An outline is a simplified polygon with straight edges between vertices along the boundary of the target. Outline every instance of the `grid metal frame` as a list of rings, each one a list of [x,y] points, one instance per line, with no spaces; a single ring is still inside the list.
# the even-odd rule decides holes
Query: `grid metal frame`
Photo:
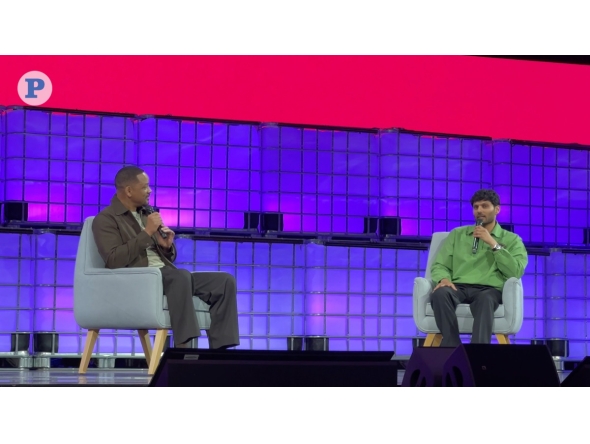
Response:
[[[262,211],[284,213],[284,231],[315,233],[362,233],[364,228],[364,217],[378,216],[378,134],[374,131],[345,131],[262,124],[260,128],[262,149],[261,153]]]
[[[29,203],[29,222],[79,223],[87,217],[96,214],[103,206],[107,205],[114,194],[113,178],[116,172],[125,164],[135,164],[137,160],[135,146],[136,134],[134,118],[102,115],[53,112],[26,109],[8,109],[5,113],[5,126],[6,146],[4,158],[6,165],[3,191],[6,200],[25,201]]]
[[[257,125],[216,122],[203,122],[147,117],[138,120],[138,166],[144,169],[150,178],[150,184],[154,191],[153,204],[158,207],[170,226],[224,229],[241,229],[243,225],[243,212],[260,210],[260,151]]]
[[[31,221],[80,223],[109,203],[114,191],[113,180],[116,170],[126,164],[138,164],[151,175],[155,205],[161,207],[164,218],[182,227],[242,229],[244,211],[279,211],[285,214],[285,231],[322,234],[361,233],[364,216],[401,216],[403,235],[429,236],[433,231],[445,231],[473,221],[468,201],[475,189],[490,186],[498,191],[503,202],[499,221],[511,222],[526,242],[545,242],[545,246],[582,246],[582,231],[590,221],[588,206],[588,152],[580,149],[477,138],[420,134],[395,130],[368,131],[304,128],[282,125],[200,121],[146,116],[141,117],[52,112],[32,109],[0,109],[0,195],[5,200],[29,200]],[[332,350],[394,350],[399,354],[411,354],[411,338],[418,335],[411,316],[412,278],[424,275],[427,251],[326,245],[321,240],[301,243],[209,241],[178,235],[179,266],[192,270],[228,271],[237,277],[241,348],[285,349],[287,335],[329,335]],[[18,233],[0,232],[0,291],[0,351],[8,350],[11,331],[59,331],[61,352],[78,353],[84,338],[73,317],[72,281],[77,238],[52,232]],[[588,252],[554,249],[549,256],[530,255],[524,278],[525,317],[521,331],[515,337],[516,343],[528,343],[532,338],[555,337],[569,339],[571,356],[584,356],[589,352]],[[141,353],[141,344],[133,331],[104,331],[97,346],[100,353]],[[360,193],[349,193],[353,179],[363,183]],[[346,220],[334,223],[333,216]]]
[[[525,242],[532,242],[553,245],[584,246],[583,229],[590,225],[589,197],[589,154],[588,149],[545,146],[508,141],[495,141],[493,149],[493,185],[506,203],[502,205],[502,211],[515,225],[515,231],[519,233]]]

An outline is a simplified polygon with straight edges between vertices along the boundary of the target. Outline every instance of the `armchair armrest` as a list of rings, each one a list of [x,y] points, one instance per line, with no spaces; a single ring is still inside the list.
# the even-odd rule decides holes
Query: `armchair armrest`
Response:
[[[513,277],[508,279],[503,286],[502,297],[502,303],[504,307],[505,318],[508,324],[510,333],[515,333],[519,331],[522,326],[523,318],[523,289],[521,280]]]
[[[123,275],[152,275],[161,277],[161,272],[159,268],[153,267],[146,267],[124,268],[108,269],[110,268],[91,268],[87,267],[84,271],[83,275],[98,275],[102,276]]]
[[[413,297],[413,315],[416,326],[422,331],[421,326],[426,316],[426,308],[427,304],[430,300],[430,298],[433,288],[432,282],[428,279],[420,277],[414,278]]]

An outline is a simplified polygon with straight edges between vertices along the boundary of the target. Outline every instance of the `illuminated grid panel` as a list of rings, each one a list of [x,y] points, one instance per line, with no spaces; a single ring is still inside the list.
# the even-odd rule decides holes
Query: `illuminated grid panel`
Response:
[[[52,113],[47,120],[41,115],[45,112],[32,110],[10,110],[5,113],[0,114],[1,121],[0,126],[3,130],[0,135],[5,138],[6,142],[10,141],[5,150],[3,158],[6,162],[11,161],[10,168],[5,169],[5,178],[4,189],[6,193],[6,199],[17,200],[19,196],[24,196],[29,189],[29,194],[35,196],[34,192],[39,189],[43,190],[44,185],[42,180],[23,180],[22,172],[20,178],[15,175],[15,171],[22,171],[26,165],[24,158],[39,154],[44,152],[44,142],[48,145],[46,159],[52,159],[51,165],[47,162],[48,168],[45,178],[49,184],[49,189],[59,190],[53,195],[59,197],[65,195],[58,191],[62,188],[55,177],[65,177],[66,184],[65,189],[70,190],[70,184],[75,192],[77,181],[73,179],[80,169],[77,165],[82,164],[82,174],[85,180],[84,191],[89,190],[89,198],[84,193],[80,200],[84,198],[82,211],[84,214],[79,216],[81,221],[83,216],[95,214],[100,206],[107,205],[114,191],[112,187],[112,179],[116,171],[122,164],[117,165],[110,174],[101,176],[101,171],[113,166],[107,163],[101,165],[101,161],[105,156],[103,147],[108,146],[112,135],[115,128],[120,127],[120,123],[115,120],[111,122],[107,116],[100,116]],[[524,212],[522,201],[516,201],[516,197],[522,192],[526,193],[527,179],[530,183],[529,190],[532,201],[542,193],[541,205],[534,205],[529,208],[530,241],[538,241],[541,232],[544,237],[548,232],[551,239],[551,233],[555,232],[555,241],[548,240],[548,242],[556,242],[563,243],[567,242],[578,243],[581,232],[582,223],[586,226],[586,220],[580,212],[574,214],[579,218],[572,222],[572,215],[583,206],[587,205],[587,199],[585,200],[587,186],[586,165],[586,152],[574,150],[566,150],[559,148],[546,147],[542,148],[532,146],[527,153],[526,145],[517,147],[504,142],[508,147],[500,142],[494,142],[494,165],[509,165],[509,173],[506,173],[506,167],[496,167],[492,168],[486,167],[486,161],[481,162],[481,178],[488,180],[487,175],[494,173],[494,183],[503,200],[507,205],[503,206],[503,211],[499,221],[505,220],[512,221],[517,224],[516,232],[522,235],[526,242],[527,231],[521,229],[527,226],[527,220],[516,215]],[[525,281],[525,306],[525,321],[522,332],[517,335],[518,340],[526,341],[526,337],[554,336],[563,337],[567,336],[571,340],[572,355],[585,355],[581,351],[587,348],[586,335],[587,327],[584,323],[584,331],[581,326],[586,316],[585,299],[587,292],[585,287],[580,286],[578,281],[573,288],[577,291],[584,289],[583,296],[570,296],[572,286],[568,284],[570,280],[569,271],[567,279],[563,276],[559,276],[550,278],[551,274],[544,275],[542,264],[538,262],[540,257],[535,265],[536,278],[534,295],[528,289],[529,283]],[[411,139],[408,144],[406,140],[400,141],[401,136],[419,137],[414,135],[400,134],[393,132],[382,132],[380,137],[381,141],[381,170],[380,175],[381,185],[387,178],[395,178],[395,176],[387,177],[388,172],[383,170],[388,168],[391,161],[395,160],[404,167],[398,169],[399,173],[397,189],[404,191],[410,184],[406,179],[410,179],[411,173],[415,170],[414,166],[409,169],[405,167],[408,163],[408,158],[413,152],[416,158],[415,142]],[[419,173],[418,188],[420,192],[420,201],[424,200],[423,190],[427,195],[430,184],[429,178],[424,178],[423,171],[428,177],[429,161],[422,161],[423,157],[428,157],[429,145],[428,139],[432,140],[432,164],[434,169],[437,163],[438,155],[442,155],[443,151],[437,138],[430,138],[430,136],[421,136],[418,141]],[[53,216],[62,214],[61,211],[54,211],[61,204],[71,205],[74,210],[65,210],[65,221],[77,222],[76,217],[67,219],[68,214],[73,215],[79,214],[79,211],[73,211],[80,207],[80,203],[75,201],[76,195],[80,195],[80,193],[68,191],[63,200],[49,198],[48,217],[50,221],[63,221],[63,218]],[[68,325],[67,314],[58,314],[60,306],[54,305],[52,314],[37,315],[35,310],[35,318],[31,322],[39,320],[39,326],[35,326],[36,329],[51,325],[55,328],[59,325]],[[445,166],[448,172],[453,171],[456,178],[457,167],[457,144],[451,139],[444,139],[446,148],[446,155]],[[435,204],[437,199],[450,199],[449,190],[456,189],[457,185],[452,183],[451,176],[447,183],[442,176],[438,184],[434,178],[432,182],[433,194],[445,189],[445,198],[439,197],[433,198]],[[439,224],[446,224],[446,219],[451,217],[445,201],[444,213],[436,213],[433,206],[433,215],[430,219],[433,223],[433,231],[452,228],[453,227]],[[31,274],[37,279],[47,279],[53,264],[39,264],[40,258],[34,261],[34,270]],[[126,346],[116,343],[118,336],[112,335],[110,338],[107,334],[99,347],[107,351],[109,347],[126,348]],[[50,283],[39,284],[39,294],[35,289],[34,300],[46,301],[50,299],[50,290],[43,286],[50,286]],[[255,173],[248,179],[252,182],[256,180],[256,175],[261,170],[254,160],[258,158],[255,152],[251,156],[251,172]],[[258,130],[246,124],[249,128],[250,145],[257,145]],[[472,218],[470,210],[466,215],[462,214],[456,221],[454,225],[458,225],[471,222]],[[32,219],[40,215],[39,208],[48,203],[41,204],[37,201],[32,201]],[[26,323],[29,321],[20,321],[15,311],[14,316],[5,314],[6,322],[18,325],[22,322]],[[428,225],[429,214],[428,207],[422,212],[423,207],[419,206],[420,221],[424,220]],[[211,131],[210,146],[215,145],[214,135],[220,132],[214,128],[216,124],[204,123],[210,126]],[[127,145],[125,145],[125,158],[132,164],[136,163],[132,158],[134,154],[134,149],[127,150]],[[531,301],[534,297],[543,295],[543,288],[547,289],[546,303],[542,304],[540,300]],[[124,117],[127,123],[131,122],[131,126],[126,126],[126,134],[130,134],[133,139],[133,120]],[[82,140],[82,162],[77,158],[79,151],[76,147],[80,145],[73,139]],[[387,138],[393,135],[398,138],[392,143],[398,148],[387,147]],[[88,203],[94,201],[93,187],[95,188],[100,204],[94,207]],[[59,286],[55,280],[55,291],[53,295],[57,305],[57,300],[62,298],[58,294],[58,288],[68,288]],[[405,207],[407,200],[403,200],[401,196],[394,196],[400,205],[400,209]],[[380,195],[382,204],[392,197],[383,192],[383,187]],[[541,230],[535,226],[537,222],[545,219],[549,222],[543,225]],[[42,169],[46,165],[42,162],[38,164],[28,163],[29,166]],[[582,277],[586,280],[586,274],[572,275],[572,279],[580,281]],[[462,161],[470,157],[476,157],[474,153],[463,156],[463,146],[461,146]],[[60,141],[65,138],[66,149],[64,157],[60,147],[64,144]],[[464,170],[465,166],[461,163],[461,175],[478,169]],[[37,311],[44,311],[51,312],[51,308],[41,305]],[[46,138],[34,136],[41,136],[42,128],[48,128]],[[127,348],[140,347],[129,339]],[[559,284],[553,284],[552,288],[549,283],[564,282],[563,290],[559,290]],[[197,127],[195,141],[198,137],[200,123],[192,123]],[[426,235],[430,234],[427,226],[419,234]],[[266,324],[270,325],[272,315],[268,312]],[[281,145],[279,150],[296,149]],[[35,161],[44,160],[43,156],[29,159]],[[520,168],[524,165],[531,169],[527,176],[526,169]],[[248,190],[252,192],[259,190],[250,185]],[[355,345],[347,342],[348,349],[354,349]],[[254,208],[256,197],[248,203]],[[198,168],[197,160],[201,158],[196,156],[194,169]],[[63,168],[65,172],[63,176],[56,173]],[[65,122],[65,130],[59,130],[61,121],[64,129],[63,122]],[[262,343],[250,343],[252,347],[262,345]],[[230,173],[229,160],[227,160],[228,178]],[[472,193],[468,193],[464,198],[467,202]],[[254,329],[251,327],[245,330],[253,334]],[[398,159],[385,159],[389,156],[397,156]],[[411,220],[414,213],[405,213]],[[563,255],[568,258],[571,256],[579,258],[583,256],[571,255]],[[259,338],[261,341],[269,341],[270,337],[265,338]],[[530,315],[532,305],[534,305],[534,315]],[[22,145],[21,150],[18,149],[18,140]],[[480,186],[488,186],[487,182],[482,182]],[[327,318],[331,314],[318,314]],[[486,153],[484,148],[482,156],[485,160]],[[98,175],[91,174],[93,170],[98,171]],[[411,234],[405,228],[403,234]],[[231,138],[231,128],[230,127],[227,131]],[[481,142],[485,149],[487,141]],[[179,160],[179,169],[184,166]],[[531,273],[531,264],[526,272]],[[541,172],[543,180],[538,182]],[[392,215],[382,211],[381,215]],[[566,240],[565,229],[569,229]],[[228,154],[226,160],[234,157]],[[106,185],[101,187],[103,178]],[[97,127],[101,129],[99,133],[95,131]],[[530,165],[526,165],[527,159],[530,161]],[[38,284],[32,284],[36,290]],[[326,320],[325,324],[327,329],[329,324]],[[442,206],[436,211],[443,211]],[[44,258],[51,263],[52,259]],[[130,136],[126,135],[126,143]],[[199,149],[197,145],[195,157]],[[94,152],[86,152],[87,148]],[[96,181],[98,185],[94,185],[92,181]],[[542,213],[537,209],[542,207]],[[108,156],[109,160],[116,160]],[[8,260],[5,264],[12,264]],[[54,272],[60,268],[56,266]],[[251,326],[255,322],[250,320]],[[113,119],[122,119],[120,116]],[[25,188],[28,183],[31,187]],[[68,199],[72,196],[73,202]],[[566,314],[561,317],[562,311]],[[572,258],[569,262],[577,260]],[[435,150],[438,145],[440,150]],[[547,279],[547,284],[542,283]],[[240,302],[245,298],[240,297]],[[315,315],[309,314],[308,318]],[[70,150],[70,144],[74,147]],[[213,190],[212,185],[208,189]],[[458,198],[456,202],[462,202]],[[81,125],[82,131],[78,129]],[[16,157],[15,153],[21,155]],[[240,216],[240,227],[242,221]],[[254,338],[248,336],[249,340]],[[583,191],[577,188],[584,188]],[[504,195],[510,196],[507,199]],[[573,225],[578,224],[579,228]],[[213,170],[213,160],[211,162]],[[553,212],[555,216],[551,218]],[[422,224],[418,227],[422,229]],[[35,243],[34,248],[38,248]],[[23,319],[27,318],[23,314]],[[271,345],[267,342],[267,347]],[[219,146],[223,145],[220,141]],[[223,165],[219,162],[218,166]],[[281,191],[280,195],[285,194]],[[586,211],[585,206],[582,210]],[[242,311],[241,315],[246,314]],[[210,158],[213,159],[213,153]],[[34,220],[43,220],[38,218]],[[10,267],[15,265],[6,265]],[[20,195],[17,193],[21,190]],[[568,196],[569,200],[564,197]],[[404,226],[408,226],[407,222]],[[561,237],[557,236],[561,233]]]
[[[74,267],[79,237],[75,235],[57,235],[50,233],[32,235],[13,233],[0,233],[0,352],[10,351],[10,332],[59,332],[59,353],[81,353],[85,338],[86,332],[76,324],[73,312],[73,285]],[[111,330],[103,329],[100,336],[97,350],[101,353],[122,353],[143,352],[136,332],[123,330]]]
[[[588,151],[583,150],[516,144],[505,141],[495,141],[493,148],[493,184],[501,197],[503,217],[515,224],[515,230],[525,241],[547,244],[562,244],[579,245],[583,244],[583,229],[589,226],[588,166]]]
[[[0,202],[4,201],[5,184],[5,180],[6,172],[5,174],[6,152],[5,147],[6,131],[5,124],[6,118],[6,114],[3,108],[0,105]]]
[[[394,350],[399,354],[411,354],[411,338],[418,334],[412,315],[412,295],[414,278],[424,274],[427,257],[427,251],[316,245],[312,243],[306,246],[306,335],[330,336],[330,349],[355,351],[366,350]]]
[[[329,337],[331,350],[395,350],[399,355],[411,354],[411,339],[419,335],[412,318],[412,289],[414,276],[423,276],[427,257],[427,251],[379,248],[328,246],[311,243],[303,244],[193,240],[181,235],[177,240],[179,267],[194,271],[225,271],[235,275],[238,283],[238,307],[242,349],[286,349],[286,337],[293,335],[320,335]],[[9,351],[11,331],[59,332],[59,352],[64,353],[81,353],[85,332],[76,325],[73,313],[73,282],[74,262],[79,238],[72,235],[0,233],[0,352]],[[570,356],[585,356],[588,351],[587,255],[553,252],[550,257],[532,255],[523,280],[525,295],[525,320],[514,342],[526,344],[533,338],[557,337],[570,340]],[[141,345],[133,330],[102,330],[98,349],[100,353],[141,353]],[[199,347],[207,347],[206,335],[199,339]]]
[[[548,258],[547,256],[539,256],[528,254],[528,262],[523,278],[522,276],[524,303],[523,323],[520,331],[514,337],[514,343],[529,344],[531,339],[540,338],[545,338],[545,315],[546,265]]]
[[[202,122],[147,118],[139,122],[139,142],[138,163],[149,175],[154,194],[152,204],[160,208],[165,223],[173,227],[192,227],[240,229],[244,226],[244,212],[258,211],[260,207],[260,159],[258,130],[257,125]]]
[[[29,234],[11,233],[0,233],[0,352],[10,351],[10,332],[29,332],[33,331],[34,295],[33,275],[34,269],[34,252],[31,248],[34,236]]]
[[[108,203],[114,192],[112,184],[114,175],[123,164],[136,164],[135,140],[141,139],[141,155],[156,187],[154,202],[165,209],[164,214],[168,225],[241,228],[243,221],[242,211],[258,211],[261,197],[260,162],[264,163],[263,204],[265,210],[285,212],[285,228],[290,231],[333,232],[360,232],[363,215],[402,216],[403,234],[429,235],[433,231],[446,230],[473,220],[467,202],[475,189],[493,184],[505,204],[499,220],[513,222],[524,241],[581,244],[584,227],[588,226],[588,152],[581,150],[495,142],[489,151],[489,141],[425,136],[394,131],[382,131],[377,141],[374,134],[349,131],[332,131],[273,126],[262,126],[173,120],[169,119],[142,119],[139,125],[129,117],[8,109],[0,114],[1,140],[3,152],[0,179],[5,200],[28,200],[30,220],[79,223]],[[259,139],[262,135],[264,146],[261,155]],[[493,151],[493,166],[488,165]]]
[[[531,339],[553,338],[569,340],[570,356],[579,357],[588,355],[590,351],[590,339],[588,335],[590,328],[590,319],[588,319],[588,264],[589,258],[587,254],[563,253],[559,251],[554,251],[548,256],[541,256],[529,255],[529,263],[523,276],[524,302],[524,318],[522,328],[515,336],[515,343],[529,344]]]
[[[225,271],[235,275],[238,283],[238,305],[241,340],[240,348],[253,349],[286,349],[286,337],[293,335],[325,335],[330,337],[331,350],[393,350],[395,346],[397,353],[411,354],[411,338],[418,334],[412,318],[412,289],[414,276],[423,274],[427,257],[426,251],[353,248],[305,244],[198,241],[182,238],[178,242],[179,266],[192,271]],[[199,345],[204,346],[205,338],[200,338]]]
[[[35,110],[9,109],[6,113],[6,150],[5,199],[10,200],[26,200],[29,204],[29,221],[81,223],[85,217],[97,214],[100,209],[109,203],[115,192],[114,175],[125,163],[136,164],[134,119],[124,117],[39,111]]]
[[[75,260],[79,237],[74,235],[57,235],[53,233],[45,233],[34,236],[32,247],[35,252],[34,257],[34,305],[33,330],[37,332],[59,332],[59,353],[76,353],[81,349],[80,334],[84,332],[76,323],[73,311],[73,284]]]
[[[588,347],[588,334],[590,323],[588,316],[588,255],[554,252],[547,258],[546,269],[546,313],[545,317],[546,325],[545,334],[547,338],[564,338],[569,340],[570,356],[586,356],[590,351]]]
[[[241,243],[182,239],[178,256],[182,267],[192,271],[224,271],[235,275],[238,287],[238,303],[240,342],[240,349],[286,349],[287,336],[304,334],[304,287],[305,277],[304,260],[305,246],[287,243],[277,243],[245,242]],[[200,347],[207,342],[204,338],[199,340]]]
[[[180,236],[177,241],[179,267],[194,271],[225,271],[235,275],[238,283],[238,302],[241,348],[254,349],[285,349],[288,335],[329,335],[333,350],[393,350],[395,346],[398,353],[410,353],[410,340],[417,332],[412,319],[411,297],[413,277],[423,274],[427,253],[423,251],[354,248],[306,244],[197,241]],[[0,263],[8,276],[19,276],[12,268],[21,266],[21,281],[7,282],[21,298],[2,296],[3,322],[8,328],[2,330],[2,350],[9,350],[9,333],[13,331],[56,331],[60,333],[59,352],[76,353],[81,351],[85,332],[76,325],[73,315],[73,267],[79,237],[46,233],[27,237],[22,245],[33,250],[34,254],[14,248],[15,242],[2,244],[13,246],[4,250],[5,257]],[[101,330],[100,353],[130,353],[141,349],[132,331]],[[3,240],[11,240],[20,234],[3,234]],[[206,336],[199,339],[200,347],[206,347]],[[16,321],[21,327],[16,329]]]
[[[436,137],[405,133],[394,130],[387,130],[380,133],[380,216],[398,216],[402,218],[402,234],[428,236],[434,232],[450,230],[458,226],[473,223],[473,217],[469,202],[474,192],[481,188],[489,187],[491,180],[488,164],[491,154],[489,142],[470,138]]]
[[[378,161],[378,137],[376,133],[314,129],[272,125],[261,125],[261,158],[262,210],[266,212],[280,212],[284,214],[284,231],[330,233],[363,233],[365,216],[378,216],[378,184],[379,180]]]

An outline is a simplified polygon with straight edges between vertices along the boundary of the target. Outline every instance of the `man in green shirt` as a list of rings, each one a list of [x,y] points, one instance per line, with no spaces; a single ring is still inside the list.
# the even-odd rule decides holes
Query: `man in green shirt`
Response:
[[[511,277],[521,278],[528,261],[527,253],[521,238],[516,234],[502,229],[495,219],[500,210],[500,201],[496,191],[483,189],[476,192],[471,199],[474,217],[479,224],[454,228],[445,240],[431,268],[432,279],[436,286],[431,296],[431,301],[436,323],[443,336],[441,346],[455,347],[461,344],[455,308],[459,303],[469,304],[474,319],[471,343],[490,343],[495,312],[502,300],[502,291],[504,283]],[[474,239],[479,239],[476,250]]]

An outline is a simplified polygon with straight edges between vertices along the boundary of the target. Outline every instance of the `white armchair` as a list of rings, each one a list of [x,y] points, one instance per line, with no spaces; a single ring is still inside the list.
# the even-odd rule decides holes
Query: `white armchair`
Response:
[[[425,278],[419,277],[415,278],[413,290],[413,317],[418,329],[427,335],[424,346],[438,346],[443,338],[436,324],[430,301],[430,296],[434,287],[431,277],[430,268],[438,252],[449,233],[445,232],[438,232],[433,234],[428,256]],[[515,278],[510,278],[505,283],[502,294],[502,302],[494,314],[494,322],[492,330],[500,344],[509,344],[508,335],[517,333],[521,329],[523,318],[523,295],[522,280]],[[468,304],[458,304],[456,311],[460,333],[465,334],[471,333],[473,328],[473,317]]]
[[[151,267],[107,269],[103,260],[100,256],[92,232],[92,224],[94,217],[88,217],[84,223],[77,252],[74,282],[74,313],[76,321],[82,328],[88,329],[85,345],[78,373],[86,373],[88,366],[100,329],[115,329],[138,330],[147,363],[149,367],[148,374],[153,375],[159,362],[167,335],[171,326],[166,297],[163,293],[163,287],[160,269]],[[199,325],[203,329],[209,329],[210,325],[209,306],[197,297],[192,297]],[[151,328],[157,330],[153,351],[148,333]]]

